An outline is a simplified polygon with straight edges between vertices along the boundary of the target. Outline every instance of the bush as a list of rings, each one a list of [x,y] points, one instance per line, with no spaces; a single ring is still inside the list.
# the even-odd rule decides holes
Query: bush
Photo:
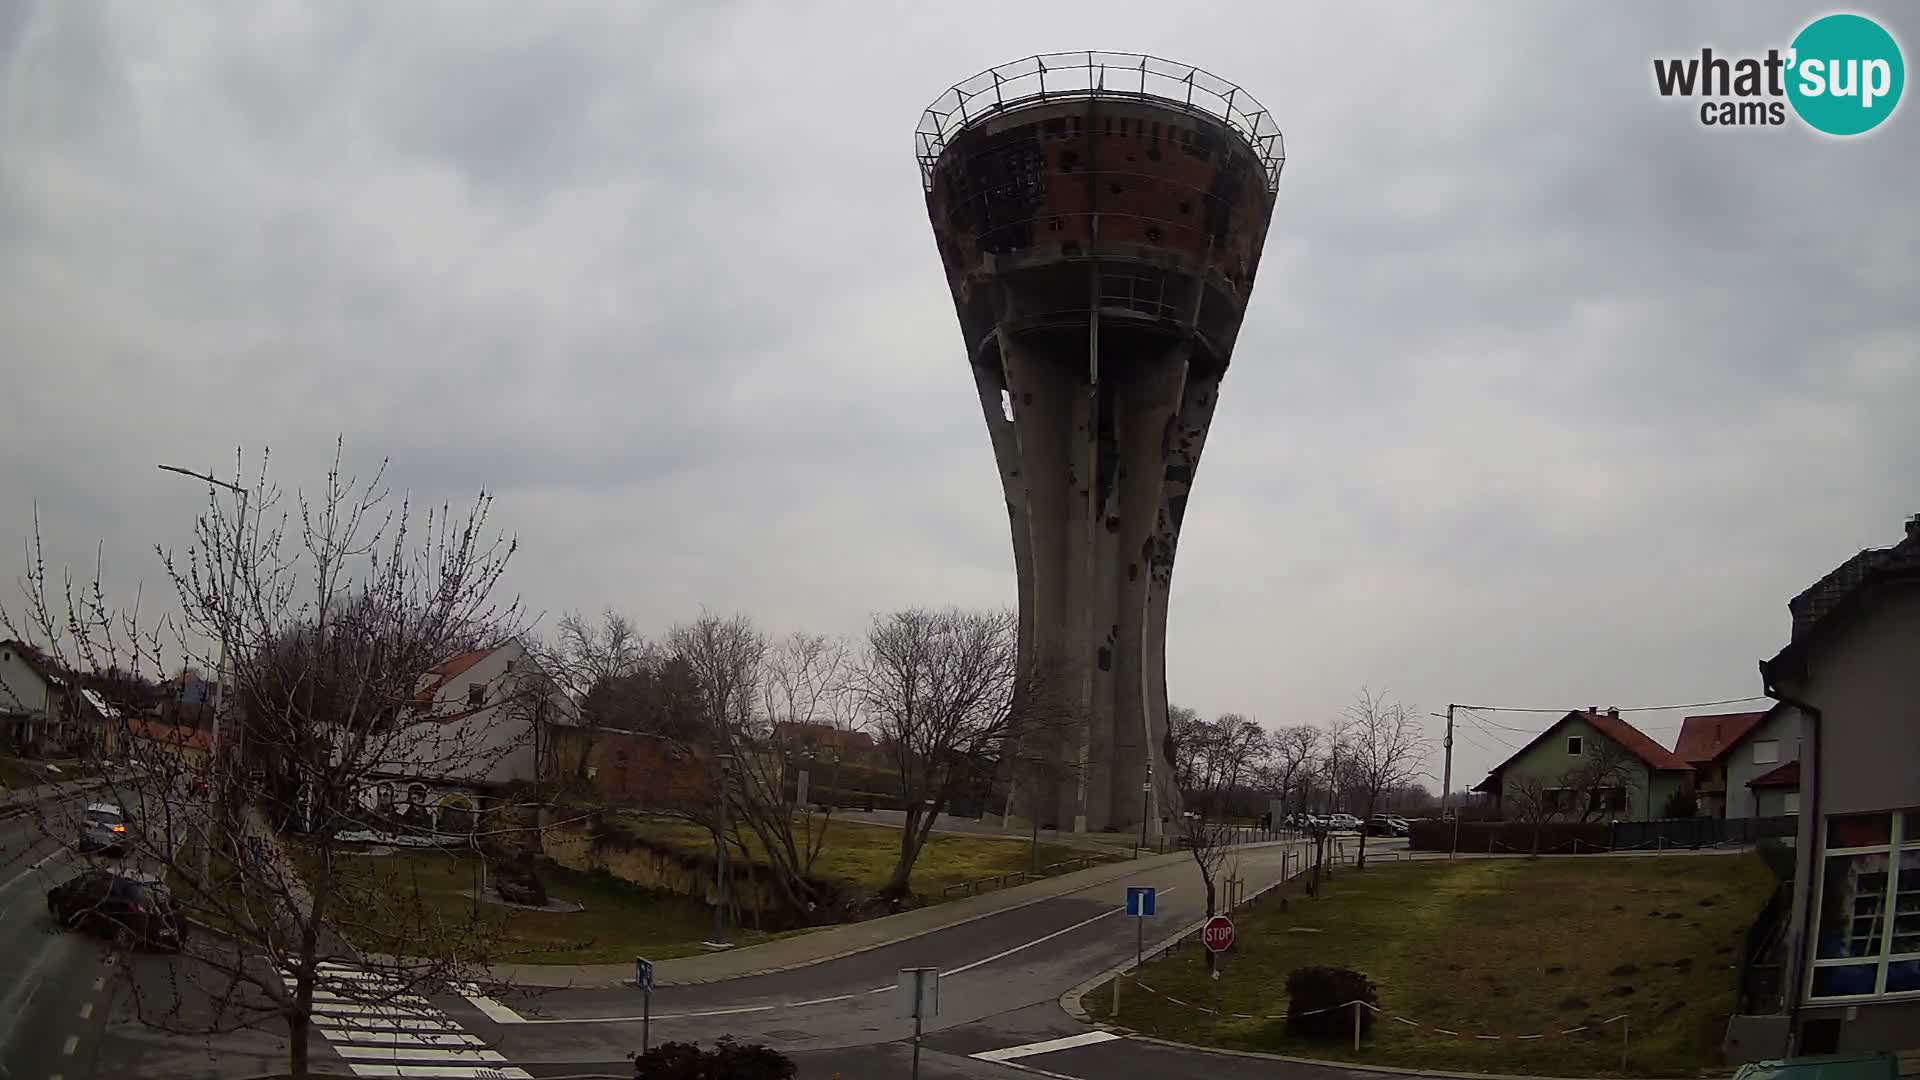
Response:
[[[761,1044],[739,1044],[730,1035],[720,1038],[712,1050],[702,1051],[697,1043],[666,1042],[652,1048],[644,1055],[631,1055],[634,1062],[636,1080],[792,1080],[798,1068],[791,1059]]]
[[[1290,1033],[1318,1039],[1350,1039],[1353,1031],[1353,1013],[1349,1003],[1358,1000],[1377,1007],[1377,993],[1374,984],[1361,973],[1345,968],[1315,966],[1296,969],[1289,974],[1286,984],[1289,1000],[1286,1026]],[[1362,1032],[1369,1032],[1374,1022],[1374,1009],[1364,1007],[1361,1011]]]

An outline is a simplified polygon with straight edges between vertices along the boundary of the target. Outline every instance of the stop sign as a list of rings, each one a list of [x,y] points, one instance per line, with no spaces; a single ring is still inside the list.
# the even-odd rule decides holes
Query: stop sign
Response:
[[[1201,935],[1202,941],[1206,948],[1216,954],[1230,949],[1235,939],[1235,928],[1230,919],[1223,915],[1215,915],[1204,924]]]

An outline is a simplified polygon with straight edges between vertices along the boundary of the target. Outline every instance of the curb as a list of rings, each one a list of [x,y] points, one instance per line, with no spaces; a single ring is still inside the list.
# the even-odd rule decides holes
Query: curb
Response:
[[[1102,985],[1134,968],[1134,962],[1124,962],[1075,986],[1060,997],[1057,1002],[1074,1019],[1104,1030],[1132,1032],[1123,1026],[1093,1020],[1083,1005],[1084,997]],[[1159,957],[1181,940],[1202,928],[1208,920],[1203,918],[1187,925],[1158,942],[1143,953],[1143,961]],[[1242,906],[1308,873],[1312,869],[1309,863],[1289,878],[1281,878],[1251,893],[1242,900]],[[1298,841],[1282,841],[1278,843],[1294,843]]]
[[[905,936],[886,939],[791,963],[707,978],[691,978],[657,981],[656,988],[706,985],[788,972],[843,959],[934,933],[941,932],[1073,893],[1126,875],[1126,871],[1121,871],[1072,889],[1031,896],[1014,903],[927,928]],[[508,986],[530,989],[552,990],[573,989],[607,989],[632,985],[632,978],[619,978],[611,981],[578,981],[556,986],[506,982]],[[1101,864],[1107,868],[1140,868],[1150,863],[1148,859],[1131,859]],[[1291,843],[1295,841],[1268,841],[1240,846],[1242,850]],[[1052,878],[1015,886],[996,896],[1061,878]],[[1173,852],[1153,858],[1170,860],[1190,857],[1184,852]]]

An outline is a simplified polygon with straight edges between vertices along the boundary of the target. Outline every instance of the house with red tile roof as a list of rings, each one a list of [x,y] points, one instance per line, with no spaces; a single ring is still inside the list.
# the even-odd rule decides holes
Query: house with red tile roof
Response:
[[[542,676],[536,660],[520,641],[509,642],[459,653],[424,673],[402,721],[414,730],[392,740],[392,757],[367,773],[367,784],[359,797],[363,808],[382,816],[419,817],[436,824],[453,817],[470,824],[498,791],[511,782],[537,780],[551,725],[567,723],[572,714],[571,702]]]
[[[1473,791],[1493,794],[1504,819],[1517,819],[1520,808],[1515,800],[1501,798],[1510,787],[1521,782],[1547,790],[1553,819],[1577,821],[1650,820],[1663,816],[1664,807],[1675,792],[1688,789],[1694,773],[1693,766],[1620,717],[1618,708],[1593,708],[1570,711],[1492,770]]]
[[[1685,717],[1674,747],[1674,753],[1694,767],[1695,773],[1693,784],[1701,816],[1728,817],[1728,793],[1727,760],[1734,748],[1768,713],[1761,711],[1691,716]]]

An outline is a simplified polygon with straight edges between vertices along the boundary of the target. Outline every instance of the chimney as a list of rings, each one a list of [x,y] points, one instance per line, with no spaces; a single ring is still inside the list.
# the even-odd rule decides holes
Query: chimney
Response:
[[[1607,711],[1608,716],[1612,718],[1617,719],[1619,715],[1619,711],[1617,707],[1610,707]]]
[[[1905,534],[1908,541],[1920,542],[1920,514],[1916,514],[1905,522]]]

